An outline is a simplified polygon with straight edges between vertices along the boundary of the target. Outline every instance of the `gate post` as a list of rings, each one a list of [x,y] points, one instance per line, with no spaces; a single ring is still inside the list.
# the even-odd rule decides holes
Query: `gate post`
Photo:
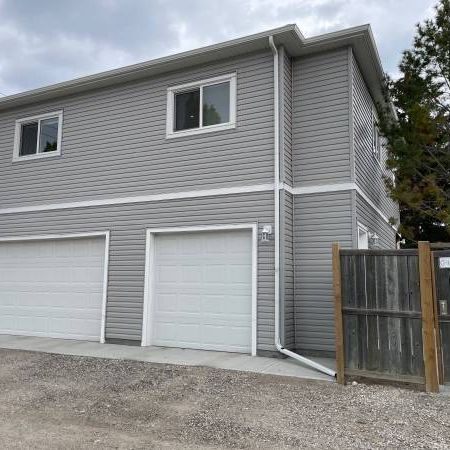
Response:
[[[432,271],[431,266],[432,262],[429,242],[420,241],[418,245],[419,265],[420,293],[421,302],[422,320],[423,359],[424,360],[425,384],[427,392],[439,392],[437,357],[435,322],[435,312],[433,296],[433,288]]]
[[[336,364],[337,382],[340,384],[345,384],[345,375],[344,371],[345,367],[344,358],[344,346],[343,329],[342,306],[341,275],[339,243],[335,242],[332,246],[332,258],[333,278],[334,304],[335,330],[336,360]]]

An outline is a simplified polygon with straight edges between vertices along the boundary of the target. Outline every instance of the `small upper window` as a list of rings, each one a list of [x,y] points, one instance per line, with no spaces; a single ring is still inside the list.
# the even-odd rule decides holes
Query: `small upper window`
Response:
[[[15,141],[13,160],[31,159],[59,155],[61,154],[62,118],[62,111],[16,120]]]
[[[372,139],[373,137],[372,144],[372,150],[375,157],[380,163],[381,159],[381,141],[379,127],[378,123],[374,117],[373,120],[373,128]]]
[[[369,247],[369,236],[368,229],[364,226],[358,222],[357,226],[358,240],[358,249],[368,249]]]
[[[168,89],[167,133],[167,137],[172,137],[178,135],[184,135],[195,134],[203,132],[233,128],[235,124],[236,94],[236,76],[233,74],[175,87]]]

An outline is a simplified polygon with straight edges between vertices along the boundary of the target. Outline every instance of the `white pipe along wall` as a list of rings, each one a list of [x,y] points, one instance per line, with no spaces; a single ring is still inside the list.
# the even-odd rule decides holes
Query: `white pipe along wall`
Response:
[[[280,240],[281,236],[280,223],[280,170],[279,119],[279,82],[279,57],[278,50],[271,35],[269,38],[269,44],[273,54],[274,66],[274,151],[275,149],[274,174],[275,218],[275,344],[278,351],[283,354],[293,358],[308,366],[326,374],[332,377],[336,377],[336,372],[331,369],[284,348],[281,342],[280,335],[280,304],[281,300],[280,295]]]

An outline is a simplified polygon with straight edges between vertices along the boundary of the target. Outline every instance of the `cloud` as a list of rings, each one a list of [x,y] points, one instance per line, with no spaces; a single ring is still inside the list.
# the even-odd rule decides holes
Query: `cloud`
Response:
[[[290,23],[297,23],[304,34],[309,36],[371,22],[385,69],[394,74],[403,49],[410,45],[416,23],[431,14],[432,0],[285,0],[277,2],[273,0],[95,0],[39,0],[0,0],[0,93],[9,94],[69,79],[237,37]]]

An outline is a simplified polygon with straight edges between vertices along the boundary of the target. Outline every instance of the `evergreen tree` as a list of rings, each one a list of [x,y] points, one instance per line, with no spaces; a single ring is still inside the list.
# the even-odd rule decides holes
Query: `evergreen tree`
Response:
[[[450,0],[440,0],[435,9],[435,17],[418,25],[412,48],[404,52],[399,68],[402,75],[396,80],[387,79],[387,93],[392,101],[398,120],[392,120],[393,113],[380,108],[380,126],[388,144],[388,166],[396,173],[396,181],[385,180],[389,192],[392,198],[400,203],[401,215],[401,232],[409,241],[410,245],[419,240],[442,241],[450,241]]]

